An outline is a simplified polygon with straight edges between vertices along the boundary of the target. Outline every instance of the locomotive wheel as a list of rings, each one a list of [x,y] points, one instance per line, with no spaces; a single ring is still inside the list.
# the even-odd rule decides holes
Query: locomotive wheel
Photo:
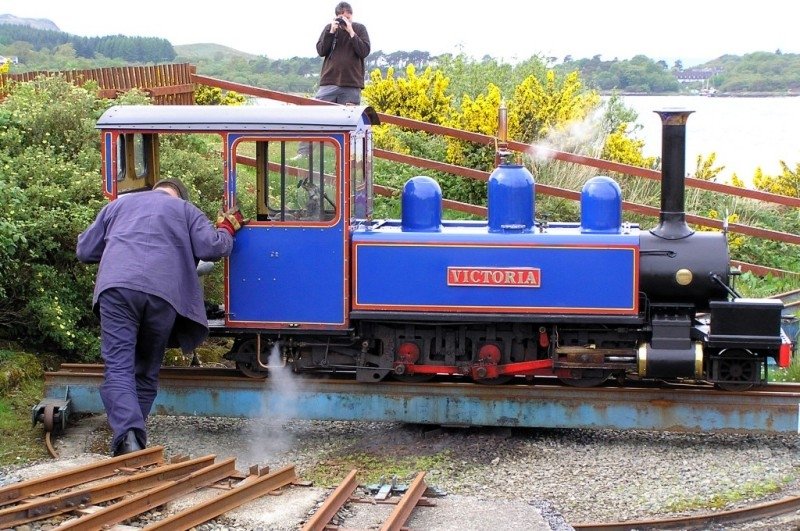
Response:
[[[719,380],[714,383],[715,387],[723,390],[735,392],[748,390],[754,387],[759,364],[753,359],[744,358],[740,356],[732,356],[726,359],[724,356],[714,362],[718,364],[718,374]]]
[[[566,378],[560,377],[559,380],[563,383],[572,387],[587,388],[599,386],[605,382],[610,376],[612,372],[597,370],[583,370],[583,376],[579,378]]]
[[[753,382],[749,382],[733,383],[728,382],[722,383],[723,382],[718,382],[714,384],[716,388],[726,391],[737,392],[751,390],[754,386]]]
[[[244,354],[248,356],[247,361],[237,360],[236,363],[236,368],[245,375],[251,378],[262,378],[268,376],[268,371],[257,364],[256,343],[256,339],[250,339],[241,344],[237,352],[239,354]]]
[[[51,403],[45,406],[43,420],[42,420],[44,427],[45,432],[52,432],[54,428],[54,407]]]
[[[403,363],[408,363],[417,364],[420,358],[420,348],[418,344],[412,341],[403,341],[397,347],[395,354],[396,361]],[[407,383],[420,383],[429,381],[434,378],[435,374],[426,373],[410,374],[405,371],[404,366],[400,365],[396,369],[390,373],[396,380]],[[398,369],[402,369],[402,372],[398,374]]]

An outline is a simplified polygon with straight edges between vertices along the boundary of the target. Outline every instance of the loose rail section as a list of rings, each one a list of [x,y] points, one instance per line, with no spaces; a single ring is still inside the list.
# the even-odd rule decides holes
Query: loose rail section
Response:
[[[164,463],[162,447],[157,446],[115,458],[93,462],[83,466],[0,488],[0,529],[61,516],[65,518],[56,529],[94,530],[116,525],[201,488],[225,481],[220,487],[224,492],[208,500],[192,505],[177,513],[145,526],[149,530],[182,530],[191,528],[213,519],[251,500],[298,481],[293,464],[272,472],[266,468],[252,467],[246,476],[236,471],[234,465],[235,459],[229,458],[216,462],[216,456],[212,455],[191,459],[180,458],[169,464]]]

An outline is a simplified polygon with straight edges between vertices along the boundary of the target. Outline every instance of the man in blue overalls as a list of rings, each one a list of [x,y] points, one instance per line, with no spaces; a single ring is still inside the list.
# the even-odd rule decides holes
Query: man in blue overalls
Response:
[[[93,299],[94,312],[101,318],[101,354],[105,364],[105,378],[100,391],[113,435],[111,446],[114,456],[143,449],[148,443],[145,422],[157,394],[159,370],[168,344],[182,347],[184,352],[190,352],[206,338],[208,331],[202,289],[196,270],[197,260],[214,261],[231,254],[235,234],[244,222],[237,208],[221,214],[215,227],[204,213],[189,201],[187,188],[177,179],[162,179],[149,191],[125,194],[105,206],[91,225],[77,239],[77,257],[81,262],[99,264]]]

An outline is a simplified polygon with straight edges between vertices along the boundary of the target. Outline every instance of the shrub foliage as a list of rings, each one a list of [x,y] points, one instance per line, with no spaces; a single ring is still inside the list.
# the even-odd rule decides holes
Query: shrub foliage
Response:
[[[95,127],[97,119],[112,104],[147,103],[147,96],[135,90],[114,101],[99,99],[92,84],[79,88],[56,76],[39,78],[32,82],[12,84],[7,98],[0,103],[0,337],[18,340],[29,346],[58,351],[76,360],[92,360],[98,357],[98,323],[92,312],[91,302],[96,267],[78,263],[74,254],[77,237],[93,220],[106,201],[101,192],[100,139]],[[191,189],[193,199],[208,215],[219,208],[222,194],[220,180],[222,162],[218,145],[189,137],[174,141],[161,160],[163,175],[181,177]]]

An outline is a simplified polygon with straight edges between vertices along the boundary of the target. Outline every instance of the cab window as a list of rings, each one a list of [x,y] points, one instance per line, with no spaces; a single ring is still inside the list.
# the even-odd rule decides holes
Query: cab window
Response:
[[[126,135],[119,135],[116,146],[117,147],[116,152],[117,170],[116,181],[124,181],[127,167],[126,154]]]
[[[158,173],[158,138],[156,134],[127,133],[118,135],[116,146],[116,155],[117,169],[116,173],[117,189],[118,194],[151,188],[157,179]]]
[[[371,158],[366,154],[371,153],[371,138],[369,133],[360,132],[351,136],[351,155],[350,166],[351,188],[351,219],[370,219],[373,211],[372,168]]]
[[[327,222],[337,217],[339,188],[336,174],[337,162],[337,145],[327,141],[269,140],[250,143],[244,142],[237,147],[237,154],[254,151],[256,160],[255,190],[257,195],[256,220],[279,222]]]
[[[148,162],[147,151],[147,146],[149,138],[151,137],[140,134],[133,134],[134,160],[134,164],[135,178],[140,179],[145,178],[147,175]]]

